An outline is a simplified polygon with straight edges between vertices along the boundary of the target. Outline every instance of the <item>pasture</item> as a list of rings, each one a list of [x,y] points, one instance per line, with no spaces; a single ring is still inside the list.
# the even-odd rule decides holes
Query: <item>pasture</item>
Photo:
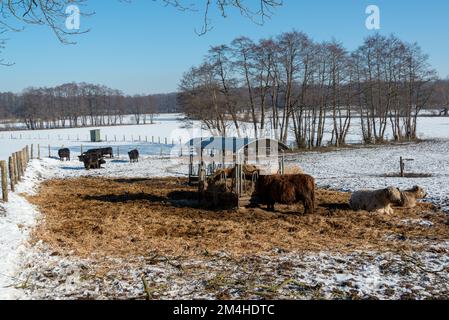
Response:
[[[202,255],[206,252],[215,253],[224,251],[232,255],[260,254],[279,248],[290,251],[295,250],[317,252],[328,250],[334,252],[347,252],[358,250],[399,251],[405,249],[417,252],[428,249],[429,244],[422,240],[432,237],[435,242],[449,241],[446,223],[448,217],[431,204],[422,204],[411,210],[397,208],[392,215],[372,214],[350,210],[348,203],[350,193],[321,189],[317,190],[317,208],[315,214],[303,215],[303,205],[277,205],[274,212],[267,211],[265,206],[236,209],[216,209],[199,204],[197,188],[189,186],[185,178],[121,179],[86,178],[50,180],[43,183],[38,194],[28,198],[31,203],[37,206],[44,217],[35,234],[36,240],[43,240],[61,254],[73,253],[81,257],[98,256],[113,256],[120,257],[144,255],[151,250],[164,255],[175,255],[181,251],[187,256]],[[433,225],[430,229],[421,224],[407,223],[415,220],[421,220]],[[395,241],[395,237],[404,236],[408,241]]]
[[[285,160],[287,166],[299,166],[317,180],[317,211],[303,216],[303,205],[276,205],[275,213],[267,211],[265,206],[241,208],[214,208],[198,204],[197,187],[188,186],[189,157],[185,154],[181,156],[174,146],[135,140],[91,144],[84,141],[63,142],[55,138],[51,151],[54,158],[63,143],[71,152],[71,162],[49,157],[43,149],[40,160],[31,160],[22,181],[17,186],[8,203],[0,205],[0,227],[6,231],[0,234],[0,285],[6,289],[0,291],[0,296],[11,298],[144,299],[151,295],[151,299],[229,299],[290,298],[297,299],[323,298],[338,299],[412,298],[421,299],[449,296],[447,273],[448,257],[449,165],[449,142],[445,139],[370,147],[355,147],[288,154]],[[418,185],[426,189],[429,196],[412,209],[394,208],[394,213],[389,215],[350,210],[349,201],[352,192],[365,188],[381,189],[391,186],[406,189]],[[107,159],[102,169],[87,171],[77,157],[80,153],[80,142],[84,143],[83,149],[102,147],[120,148],[120,156]],[[404,178],[398,177],[400,157],[413,159],[405,168],[408,175]],[[141,156],[138,163],[129,163],[127,152],[136,148]],[[438,138],[441,133],[436,122],[427,128],[437,134],[428,138]],[[27,141],[6,138],[12,149]],[[115,127],[116,136],[126,134],[127,127]],[[172,137],[176,136],[184,130],[177,124]],[[151,293],[144,291],[144,282],[151,286]],[[155,132],[141,131],[150,137]]]
[[[44,242],[53,256],[69,257],[74,260],[87,259],[89,272],[98,272],[109,277],[118,277],[124,261],[133,262],[130,273],[144,273],[144,264],[137,262],[144,258],[150,265],[165,262],[186,280],[192,270],[186,267],[201,260],[206,265],[229,256],[227,269],[243,259],[279,258],[279,253],[299,253],[319,256],[323,251],[335,255],[352,255],[360,252],[399,255],[411,252],[418,255],[434,251],[435,247],[449,241],[447,216],[430,204],[422,204],[411,210],[397,208],[393,215],[385,215],[351,211],[348,205],[349,193],[321,189],[317,190],[317,209],[314,214],[302,215],[302,206],[277,205],[275,212],[267,212],[265,207],[234,209],[211,209],[198,204],[196,188],[188,186],[186,178],[110,179],[86,177],[66,180],[50,180],[43,183],[37,195],[28,197],[29,201],[39,209],[43,216],[32,235],[33,243]],[[280,267],[280,275],[273,275],[256,284],[251,279],[240,279],[242,289],[236,298],[264,298],[296,297],[300,281],[307,289],[302,295],[319,294],[324,297],[335,292],[335,284],[319,290],[323,285],[293,277],[282,293],[262,289],[276,286],[287,280],[284,276],[293,270],[286,260]],[[229,285],[234,281],[231,275],[216,275],[199,285],[197,295],[208,294],[215,298],[231,297]],[[159,298],[169,298],[173,274],[156,277],[150,272],[148,281],[156,287],[152,294]],[[121,299],[138,298],[134,293],[142,284],[134,280],[135,290],[130,292],[110,289],[102,294]],[[364,297],[365,291],[355,294],[353,285],[349,285],[342,291],[342,297]],[[197,274],[192,280],[201,281]],[[409,262],[409,268],[413,268],[414,264]],[[299,261],[291,260],[293,265]],[[348,266],[345,272],[350,273]],[[254,268],[257,264],[248,267]]]

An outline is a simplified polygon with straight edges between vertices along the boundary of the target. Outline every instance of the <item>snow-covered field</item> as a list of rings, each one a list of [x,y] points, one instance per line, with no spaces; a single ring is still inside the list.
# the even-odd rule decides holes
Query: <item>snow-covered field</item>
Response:
[[[286,161],[299,164],[307,172],[311,173],[317,180],[320,186],[345,191],[352,191],[367,188],[384,188],[390,186],[396,186],[402,189],[409,189],[416,185],[424,187],[428,193],[428,200],[449,212],[449,140],[433,140],[427,142],[385,146],[350,149],[344,149],[337,151],[320,153],[314,152],[291,156]],[[396,174],[400,172],[399,160],[401,156],[405,159],[414,159],[404,165],[406,173],[423,174],[432,176],[423,178],[396,178],[387,176]]]
[[[186,128],[186,124],[180,120],[183,115],[175,114],[161,114],[155,118],[154,124],[99,127],[101,134],[101,139],[105,142],[97,143],[90,143],[90,130],[97,128],[77,128],[46,130],[0,132],[0,160],[5,160],[14,152],[28,145],[33,144],[35,149],[40,144],[41,156],[48,155],[48,146],[51,146],[52,155],[56,155],[58,149],[62,147],[70,148],[74,152],[79,152],[82,146],[84,150],[106,145],[115,147],[120,146],[120,152],[125,154],[130,150],[138,148],[141,154],[150,155],[160,155],[162,149],[162,154],[169,154],[172,143],[179,144],[180,139],[185,143],[189,137],[195,135],[195,128]]]
[[[90,262],[49,256],[48,252],[39,249],[43,244],[30,248],[27,239],[40,213],[20,194],[33,194],[41,182],[48,179],[99,175],[103,177],[153,177],[184,176],[188,169],[187,158],[159,157],[161,146],[168,156],[170,148],[155,144],[127,140],[107,144],[120,147],[122,154],[137,145],[145,156],[140,163],[130,165],[125,157],[109,160],[104,169],[96,171],[85,171],[79,161],[61,162],[54,159],[33,160],[28,169],[24,181],[18,185],[18,192],[10,194],[10,203],[0,205],[0,299],[43,298],[68,298],[87,292],[93,297],[102,298],[101,290],[112,287],[118,287],[125,291],[140,291],[139,273],[127,275],[132,279],[122,279],[107,281],[91,280],[81,281],[84,265]],[[314,152],[287,156],[287,162],[300,165],[308,173],[316,177],[320,186],[346,191],[351,191],[363,188],[377,188],[393,185],[403,188],[419,185],[427,189],[430,201],[449,212],[449,120],[445,118],[421,118],[419,131],[423,137],[440,139],[421,143],[351,149],[320,153]],[[415,290],[420,298],[428,297],[430,293],[426,288],[435,288],[432,294],[437,295],[439,291],[447,291],[447,278],[442,283],[439,275],[421,275],[417,269],[414,273],[402,276],[396,273],[386,274],[383,264],[397,262],[402,258],[394,254],[369,252],[344,256],[324,252],[320,254],[280,254],[277,260],[267,263],[267,275],[288,259],[295,266],[288,277],[305,278],[308,285],[325,284],[332,288],[339,287],[339,283],[351,281],[359,290],[359,295],[369,297],[398,298]],[[13,132],[15,136],[22,134],[23,140],[9,138],[5,132],[0,133],[0,159],[4,159],[11,153],[30,143],[52,144],[55,152],[60,145],[70,146],[74,152],[79,152],[80,143],[87,138],[88,129],[66,129],[43,132]],[[184,124],[172,117],[158,118],[155,125],[101,128],[103,135],[107,134],[109,140],[116,136],[133,136],[135,141],[141,134],[141,141],[144,136],[167,137],[175,140],[186,137]],[[165,279],[165,285],[173,285],[173,295],[162,298],[211,298],[191,291],[181,290],[177,293],[175,289],[188,284],[187,289],[201,285],[185,279],[174,279],[177,271],[162,262],[145,270],[149,277]],[[385,175],[399,171],[399,156],[415,160],[406,164],[407,172],[430,174],[431,178],[386,178]],[[416,257],[429,269],[439,269],[445,267],[449,262],[441,257],[429,254]],[[53,273],[53,280],[46,279],[46,286],[30,290],[28,282],[41,282],[42,272]],[[226,267],[218,257],[216,263],[212,263],[210,277]],[[80,142],[77,137],[67,141],[59,140],[64,134],[80,135]],[[403,284],[413,282],[417,283],[414,288],[409,288]],[[332,297],[332,289],[322,293],[326,297]],[[395,288],[395,294],[388,295],[388,288]],[[43,149],[40,154],[45,157],[47,152]],[[315,274],[311,281],[307,274]],[[84,142],[86,148],[94,145]],[[350,271],[341,271],[351,265]],[[34,139],[39,133],[41,139]]]
[[[182,120],[183,114],[162,114],[154,117],[154,124],[113,126],[100,127],[102,143],[91,143],[89,131],[96,128],[76,128],[30,131],[0,131],[0,160],[6,159],[12,153],[27,145],[34,144],[35,149],[39,143],[43,155],[48,154],[48,145],[50,145],[54,155],[61,146],[70,148],[74,152],[79,152],[82,144],[84,150],[92,147],[105,146],[119,146],[124,153],[137,147],[143,155],[160,155],[162,149],[162,154],[169,154],[172,144],[186,143],[189,139],[201,136],[210,136],[210,132],[203,130],[201,124],[196,121],[189,124]],[[449,139],[449,117],[420,117],[417,135],[423,139]],[[358,144],[362,141],[359,119],[354,117],[347,139],[348,144]],[[327,121],[324,139],[325,142],[331,139],[332,130],[330,121]],[[252,136],[251,125],[242,123],[241,131],[243,135]],[[267,132],[267,136],[274,138],[274,134]],[[392,137],[387,128],[387,139]]]

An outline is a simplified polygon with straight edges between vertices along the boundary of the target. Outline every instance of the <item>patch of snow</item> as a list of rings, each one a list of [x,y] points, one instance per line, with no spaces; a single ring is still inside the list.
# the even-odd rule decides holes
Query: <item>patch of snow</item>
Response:
[[[422,219],[405,219],[401,221],[401,222],[406,225],[419,225],[425,227],[429,227],[427,228],[433,227],[434,224],[430,221]]]
[[[29,170],[26,175],[25,179],[17,185],[17,193],[9,193],[9,202],[5,204],[0,204],[0,208],[4,209],[5,213],[0,219],[0,300],[7,299],[17,299],[22,298],[24,294],[22,290],[15,288],[17,269],[20,263],[22,255],[29,250],[28,246],[26,242],[30,231],[35,224],[38,213],[34,207],[19,194],[22,192],[29,192],[35,189],[36,183],[39,179],[38,175],[39,163],[35,160],[32,165],[37,170]]]
[[[425,188],[428,194],[426,201],[431,202],[449,212],[449,140],[434,140],[428,142],[372,147],[345,149],[329,152],[313,152],[291,155],[286,159],[287,163],[298,164],[308,173],[315,177],[319,186],[345,191],[354,191],[362,189],[372,189],[385,188],[389,186],[395,186],[405,190],[417,185]],[[431,177],[421,178],[411,178],[387,177],[386,175],[393,173],[399,173],[399,160],[401,156],[405,158],[410,158],[415,160],[406,164],[406,173],[431,174]]]

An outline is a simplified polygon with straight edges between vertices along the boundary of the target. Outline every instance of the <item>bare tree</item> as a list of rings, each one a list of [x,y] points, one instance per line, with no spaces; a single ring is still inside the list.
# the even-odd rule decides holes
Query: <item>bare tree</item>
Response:
[[[226,114],[227,110],[222,94],[220,92],[220,85],[215,76],[214,71],[214,67],[207,63],[204,63],[197,68],[193,68],[184,74],[180,86],[179,102],[188,119],[200,119],[205,126],[212,134],[216,134],[222,136],[226,136],[227,132]]]
[[[404,138],[415,139],[417,130],[417,118],[422,109],[444,100],[444,95],[440,93],[438,100],[433,94],[437,83],[434,70],[429,66],[427,57],[417,45],[406,43],[394,36],[387,37],[377,34],[367,38],[359,48],[351,54],[337,41],[316,44],[304,33],[292,31],[280,35],[274,39],[263,39],[257,43],[246,37],[237,38],[229,46],[223,45],[212,48],[205,57],[208,68],[194,68],[184,76],[182,84],[189,83],[181,86],[184,110],[189,110],[189,119],[199,119],[209,127],[225,133],[231,123],[237,133],[248,123],[253,127],[253,136],[258,137],[265,135],[263,128],[271,123],[276,138],[286,143],[294,141],[299,148],[310,148],[323,146],[326,129],[330,126],[329,142],[336,146],[344,145],[355,115],[360,117],[361,131],[364,143],[382,143],[387,136],[388,128],[398,141]],[[209,79],[198,86],[198,79]],[[266,111],[272,114],[266,118]],[[440,92],[445,88],[440,84]],[[198,71],[207,69],[206,73]]]
[[[187,0],[159,0],[165,4],[172,6],[184,11],[195,11],[202,10],[203,18],[203,24],[200,30],[195,32],[200,35],[203,35],[212,29],[211,18],[210,20],[211,11],[217,10],[224,19],[228,16],[228,12],[234,9],[238,10],[240,14],[248,18],[258,24],[264,24],[265,20],[271,16],[276,8],[282,6],[283,2],[282,0],[258,0],[254,1],[236,0],[203,0],[200,9]]]
[[[0,1],[0,13],[1,17],[0,24],[5,30],[13,30],[18,31],[22,30],[24,24],[39,25],[44,25],[50,27],[61,42],[66,43],[74,43],[70,41],[68,36],[87,32],[88,30],[83,31],[77,30],[67,30],[65,27],[65,20],[67,16],[65,12],[67,7],[70,5],[76,5],[82,7],[88,0],[9,0],[7,1]],[[88,15],[91,13],[81,12],[79,14]]]

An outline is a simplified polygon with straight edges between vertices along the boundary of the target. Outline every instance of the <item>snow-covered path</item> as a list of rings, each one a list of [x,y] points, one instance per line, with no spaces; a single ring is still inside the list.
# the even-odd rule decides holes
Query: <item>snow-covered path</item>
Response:
[[[21,285],[20,280],[16,278],[17,266],[19,265],[22,258],[29,250],[27,243],[28,236],[35,223],[38,213],[35,209],[25,198],[20,195],[22,193],[32,193],[35,189],[37,183],[43,176],[42,167],[38,160],[34,160],[27,171],[23,181],[17,185],[16,193],[10,193],[9,203],[0,205],[0,300],[5,299],[19,299],[24,297],[23,291],[17,288]]]

